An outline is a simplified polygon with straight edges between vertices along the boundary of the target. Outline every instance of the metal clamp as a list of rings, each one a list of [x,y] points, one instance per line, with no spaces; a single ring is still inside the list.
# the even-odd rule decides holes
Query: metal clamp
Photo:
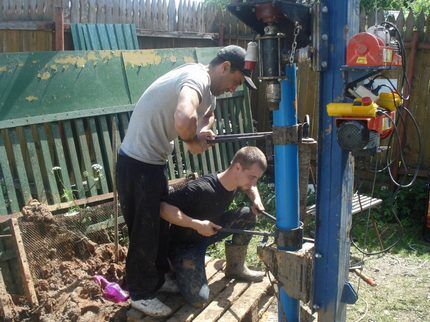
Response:
[[[301,143],[302,139],[302,132],[303,124],[295,124],[297,125],[289,126],[273,126],[273,136],[272,134],[273,144],[276,145],[297,144]]]
[[[303,243],[303,222],[300,222],[300,223],[299,227],[286,231],[276,230],[275,237],[275,242],[280,248],[297,249],[301,248],[301,247]]]

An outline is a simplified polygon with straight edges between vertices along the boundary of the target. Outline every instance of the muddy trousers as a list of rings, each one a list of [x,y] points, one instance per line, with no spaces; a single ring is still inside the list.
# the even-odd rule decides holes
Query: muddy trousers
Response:
[[[203,306],[209,300],[209,289],[205,269],[205,256],[207,247],[229,236],[229,234],[219,233],[211,237],[202,237],[200,241],[188,245],[175,244],[174,240],[171,241],[170,260],[173,267],[179,288],[181,293],[190,304],[197,307]],[[248,207],[244,207],[234,211],[229,211],[223,214],[221,221],[216,223],[225,228],[248,229],[254,229],[256,220],[255,216]],[[249,235],[233,234],[232,243],[236,245],[247,245],[252,237]]]
[[[132,300],[148,299],[154,297],[154,293],[164,282],[164,274],[168,271],[169,267],[167,260],[168,234],[168,223],[160,219],[159,213],[161,196],[167,194],[168,188],[166,170],[165,165],[153,165],[144,163],[119,153],[116,170],[118,193],[122,212],[128,229],[129,245],[126,261],[126,283]]]

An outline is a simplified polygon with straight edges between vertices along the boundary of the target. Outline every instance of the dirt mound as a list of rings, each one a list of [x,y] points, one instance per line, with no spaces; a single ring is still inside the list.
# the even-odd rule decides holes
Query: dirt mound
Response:
[[[50,222],[54,222],[54,217],[50,211],[47,205],[41,204],[38,200],[34,199],[32,199],[26,206],[25,205],[21,211],[23,215],[24,220],[29,221]]]
[[[115,261],[115,247],[114,243],[98,244],[88,238],[83,232],[69,227],[57,216],[53,216],[46,205],[41,204],[36,200],[32,200],[22,211],[23,216],[19,220],[20,229],[39,303],[39,306],[31,309],[24,303],[23,298],[15,296],[13,309],[15,320],[24,321],[124,321],[128,303],[116,304],[103,298],[101,287],[93,280],[94,275],[101,275],[111,282],[115,282],[122,286],[123,282],[125,269],[126,247],[118,245],[118,262]]]

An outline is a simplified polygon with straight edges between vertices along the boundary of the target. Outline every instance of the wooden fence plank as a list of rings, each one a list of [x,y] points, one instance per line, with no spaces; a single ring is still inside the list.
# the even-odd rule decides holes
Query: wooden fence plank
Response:
[[[419,33],[419,41],[423,41],[425,38],[425,36],[423,32],[425,27],[426,21],[424,13],[421,11],[416,20],[416,29]]]
[[[212,148],[214,156],[215,166],[215,171],[217,172],[223,170],[224,170],[223,162],[222,161],[221,157],[220,144],[214,144],[216,145]]]
[[[202,167],[202,170],[204,174],[208,174],[209,173],[207,165],[208,165],[207,159],[206,157],[206,153],[203,153],[198,155],[200,163]]]
[[[128,128],[129,120],[127,113],[122,113],[117,115],[119,116],[118,117],[120,122],[120,126],[121,136],[124,137],[125,137]]]
[[[109,24],[113,22],[113,18],[114,12],[113,14],[114,7],[113,0],[106,0],[106,23],[110,23]]]
[[[113,22],[120,24],[125,23],[125,0],[118,0],[118,20]]]
[[[52,138],[54,142],[55,149],[58,165],[61,169],[61,182],[63,193],[70,192],[72,189],[69,176],[69,170],[66,162],[65,151],[64,151],[60,133],[59,124],[57,123],[52,123],[51,128]]]
[[[79,199],[85,197],[85,192],[83,184],[82,172],[80,168],[78,157],[78,151],[75,144],[71,121],[68,120],[63,122],[64,129],[68,147],[71,165],[71,173],[73,174],[76,187],[75,193]]]
[[[185,143],[181,141],[180,140],[180,144],[182,148],[184,158],[185,166],[185,170],[186,168],[188,170],[193,168],[191,166],[190,155],[187,148]]]
[[[2,130],[0,134],[0,164],[3,176],[4,182],[7,192],[11,210],[13,212],[18,212],[20,209],[18,201],[18,197],[17,195],[13,177],[11,170],[11,165],[8,158],[6,150],[5,142],[3,136],[6,130]]]
[[[236,99],[234,98],[228,100],[229,119],[231,123],[232,129],[232,133],[239,133],[239,127],[237,117],[237,112],[236,114],[237,107],[235,103]],[[240,142],[238,141],[234,141],[234,149],[236,152],[239,148],[240,150]]]
[[[98,133],[95,120],[94,118],[89,118],[88,120],[90,132],[91,133],[92,145],[94,151],[95,157],[97,164],[103,167],[100,172],[101,175],[98,176],[99,183],[101,187],[102,193],[108,193],[109,191],[106,179],[106,170],[103,166],[103,160],[102,153],[100,148],[100,144],[98,136]],[[91,169],[91,173],[95,176],[97,175],[94,169]]]
[[[216,125],[217,129],[217,134],[220,135],[224,134],[223,128],[223,124],[224,120],[222,119],[221,108],[221,102],[217,102],[217,107],[215,110],[215,117],[217,121]],[[226,168],[229,162],[227,154],[227,148],[226,143],[221,143],[216,145],[219,147],[221,160],[221,168]]]
[[[112,145],[109,133],[108,125],[108,121],[109,117],[105,116],[101,116],[97,118],[100,128],[101,134],[100,138],[100,142],[102,147],[102,151],[105,156],[107,167],[109,170],[108,172],[105,168],[105,174],[109,176],[109,177],[108,181],[112,183],[113,184],[114,173],[113,164],[113,153],[116,153],[116,151],[112,151]]]
[[[430,41],[430,13],[427,17],[426,21],[426,25],[424,38],[423,41],[429,43]]]
[[[228,105],[228,101],[224,99],[224,100],[221,101],[221,104],[222,108],[221,109],[224,127],[225,134],[232,134],[229,111]],[[228,161],[231,160],[234,154],[234,145],[231,141],[226,143],[227,147],[227,157]]]
[[[169,180],[175,179],[175,164],[173,160],[171,153],[169,156],[168,154],[168,160],[167,164],[168,174]]]
[[[32,133],[32,129],[29,125],[24,128],[24,134],[28,152],[29,152],[30,162],[31,162],[34,182],[37,199],[41,202],[46,202],[47,199],[44,187],[42,174],[41,169],[38,158],[38,155],[40,155],[40,151],[37,151],[34,138]]]
[[[20,190],[22,193],[24,204],[27,204],[32,198],[30,191],[30,187],[29,185],[27,171],[25,166],[23,157],[20,144],[20,141],[16,132],[16,129],[9,129],[8,133],[12,147],[13,152],[15,161],[16,168],[19,180]]]
[[[167,29],[168,31],[172,31],[176,30],[176,5],[175,0],[169,0],[169,2],[167,10]]]
[[[7,206],[5,197],[3,196],[7,195],[7,190],[6,185],[2,184],[0,186],[0,216],[3,215],[8,214]],[[0,164],[0,172],[1,170],[1,162]]]
[[[153,30],[152,25],[152,15],[151,4],[151,0],[145,0],[145,12],[144,27],[145,29],[149,29]],[[140,0],[142,1],[144,0]]]
[[[178,172],[178,176],[179,178],[184,177],[184,171],[182,155],[180,146],[179,139],[177,138],[175,138],[174,143],[174,151],[176,158],[176,164]]]
[[[213,173],[217,171],[215,164],[213,148],[209,148],[205,153],[208,164],[208,173]]]
[[[91,174],[92,165],[89,153],[89,149],[88,145],[85,131],[83,121],[82,119],[78,119],[73,121],[74,122],[79,140],[79,149],[83,162],[83,168],[85,173]],[[86,192],[93,196],[97,195],[97,191],[94,183],[94,179],[92,175],[88,175],[86,178],[87,183]]]
[[[180,31],[184,31],[184,12],[185,0],[181,0],[179,1],[178,10],[178,25],[177,30]]]
[[[53,164],[51,155],[47,138],[46,131],[43,125],[41,124],[36,126],[39,139],[41,146],[43,159],[43,163],[45,164],[47,175],[49,185],[49,189],[48,191],[51,195],[52,200],[55,204],[60,202],[60,196],[58,188],[53,172]]]
[[[95,5],[96,7],[95,18],[94,22],[97,24],[102,24],[106,23],[106,4],[105,0],[97,0],[96,4]]]
[[[134,0],[132,3],[132,18],[131,23],[135,24],[136,27],[139,26],[139,2],[138,0]]]
[[[415,21],[414,15],[412,11],[409,11],[409,13],[406,19],[405,30],[404,39],[402,40],[406,41],[411,41],[413,36],[414,25]]]
[[[137,25],[136,23],[136,28],[138,28],[145,29],[146,23],[146,5],[145,0],[139,0],[139,20]]]

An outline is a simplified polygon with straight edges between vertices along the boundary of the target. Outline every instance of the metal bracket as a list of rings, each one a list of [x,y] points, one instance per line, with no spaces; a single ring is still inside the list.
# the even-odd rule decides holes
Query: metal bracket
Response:
[[[303,224],[304,223],[300,222],[300,226],[296,228],[285,231],[284,231],[277,229],[275,235],[275,242],[280,248],[296,249],[301,247],[303,243]]]
[[[306,303],[309,302],[311,296],[313,267],[312,263],[314,244],[308,242],[303,244],[302,248],[296,252],[279,250],[272,246],[257,246],[257,252],[260,258],[268,268],[275,278],[285,290],[290,297],[300,300]]]
[[[303,124],[295,124],[297,125],[289,126],[273,126],[273,136],[272,134],[273,144],[276,145],[297,144],[301,143],[302,139],[302,130]]]
[[[312,6],[312,17],[313,21],[312,36],[312,45],[314,49],[312,64],[313,70],[318,72],[322,71],[326,69],[328,65],[328,40],[329,36],[328,31],[328,20],[329,22],[328,7],[326,1],[320,1]]]
[[[341,299],[343,303],[350,304],[355,304],[358,299],[358,295],[354,288],[353,287],[349,282],[346,282],[343,289]]]

